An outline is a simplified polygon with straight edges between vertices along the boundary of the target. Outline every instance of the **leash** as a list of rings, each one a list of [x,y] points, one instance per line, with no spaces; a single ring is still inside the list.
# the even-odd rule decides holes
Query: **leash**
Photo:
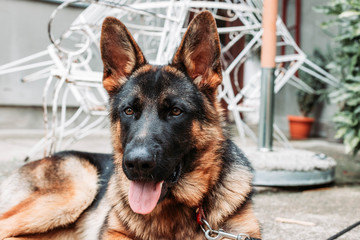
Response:
[[[360,221],[359,221],[355,223],[346,228],[334,235],[327,239],[328,240],[332,240],[336,239],[342,235],[348,232],[359,225],[360,225]]]
[[[260,240],[262,239],[253,238],[248,235],[249,234],[241,233],[237,234],[237,235],[226,232],[222,229],[216,230],[212,229],[210,225],[205,219],[205,215],[202,206],[199,206],[196,210],[196,220],[200,227],[204,233],[207,240],[219,240],[225,238],[237,240]]]

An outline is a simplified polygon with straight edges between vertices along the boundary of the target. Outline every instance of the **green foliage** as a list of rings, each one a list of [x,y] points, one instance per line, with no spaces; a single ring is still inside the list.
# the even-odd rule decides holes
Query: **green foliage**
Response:
[[[298,90],[297,93],[297,102],[301,112],[303,116],[307,117],[317,103],[322,100],[321,96],[324,89],[325,89],[326,85],[313,76],[301,70],[299,70],[299,78],[306,84],[310,87],[316,91],[313,93],[309,93],[302,90]],[[321,54],[320,50],[315,50],[312,58],[313,62],[322,68],[324,68],[327,62],[328,62],[325,56]]]
[[[326,30],[331,29],[337,32],[333,36],[335,43],[333,48],[334,56],[334,60],[327,65],[331,72],[339,77],[341,83],[338,88],[333,90],[329,95],[331,101],[338,104],[339,108],[333,119],[337,130],[336,138],[343,138],[347,152],[355,155],[360,149],[360,0],[330,0],[328,4],[324,6],[318,7],[314,10],[327,15],[335,17],[321,25]]]

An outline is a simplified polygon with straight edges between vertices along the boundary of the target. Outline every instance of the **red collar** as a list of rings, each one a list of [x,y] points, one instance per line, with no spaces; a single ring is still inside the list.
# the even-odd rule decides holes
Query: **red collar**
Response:
[[[196,212],[196,220],[199,225],[203,225],[204,224],[203,219],[205,219],[205,215],[203,210],[202,205],[201,205],[197,207]]]

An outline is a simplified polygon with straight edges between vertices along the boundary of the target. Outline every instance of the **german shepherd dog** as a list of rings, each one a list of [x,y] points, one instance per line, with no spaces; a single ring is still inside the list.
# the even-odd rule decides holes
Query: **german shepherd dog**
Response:
[[[250,196],[252,191],[251,183],[252,179],[251,166],[240,150],[227,137],[223,129],[221,109],[217,101],[217,88],[222,80],[220,57],[220,44],[215,21],[210,12],[202,12],[196,16],[190,24],[170,64],[163,66],[153,66],[148,64],[143,54],[125,26],[117,18],[109,17],[103,21],[101,40],[101,53],[104,66],[103,85],[109,94],[110,114],[113,149],[113,154],[99,154],[71,151],[61,152],[23,166],[2,183],[0,195],[0,239],[83,239],[162,240],[206,239],[204,232],[210,228],[217,231],[208,233],[214,239],[224,239],[216,235],[219,229],[232,234],[246,233],[253,238],[261,238],[259,223],[253,213]]]

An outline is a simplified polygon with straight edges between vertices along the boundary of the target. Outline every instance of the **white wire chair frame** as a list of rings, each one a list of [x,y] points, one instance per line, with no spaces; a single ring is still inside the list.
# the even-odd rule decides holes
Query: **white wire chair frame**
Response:
[[[256,135],[247,126],[240,117],[239,113],[245,113],[254,111],[259,109],[258,105],[247,105],[247,99],[251,101],[260,99],[260,67],[255,75],[251,79],[247,79],[247,83],[242,89],[235,85],[235,91],[232,82],[238,82],[230,77],[230,73],[242,66],[249,56],[261,46],[262,27],[243,33],[251,38],[242,50],[224,71],[224,81],[222,95],[221,97],[227,102],[229,110],[233,112],[234,119],[239,133],[244,143],[246,134],[255,139]],[[277,43],[277,47],[285,46],[289,48],[294,52],[293,54],[277,55],[275,61],[277,65],[275,75],[275,94],[279,92],[286,83],[290,84],[295,87],[307,92],[313,93],[315,91],[300,79],[296,77],[295,73],[300,69],[309,74],[314,76],[319,80],[325,83],[333,86],[337,86],[339,81],[334,77],[309,60],[304,52],[297,45],[285,26],[280,17],[278,17],[276,22],[278,39]],[[262,1],[257,0],[249,1],[240,0],[239,3],[258,9],[259,11],[248,12],[247,16],[234,10],[235,14],[236,13],[243,24],[251,26],[257,26],[261,23]],[[278,127],[274,123],[274,137],[282,143],[286,147],[291,147],[288,140]]]
[[[5,65],[0,66],[0,75],[18,71],[47,67],[22,78],[24,82],[33,81],[48,77],[43,92],[43,99],[44,119],[46,131],[46,136],[39,141],[30,151],[25,159],[30,159],[40,150],[44,148],[44,155],[51,154],[70,145],[74,141],[81,138],[106,125],[107,121],[107,95],[101,85],[102,73],[93,70],[90,63],[92,56],[99,55],[99,44],[101,24],[105,16],[114,16],[122,20],[132,32],[135,39],[144,45],[144,51],[151,63],[164,65],[173,50],[167,46],[177,47],[170,44],[176,40],[176,36],[181,36],[181,32],[185,19],[184,13],[186,9],[183,7],[181,12],[178,8],[172,8],[173,1],[169,1],[168,5],[153,7],[155,11],[147,11],[152,8],[146,5],[138,9],[127,4],[134,4],[140,1],[114,1],[67,1],[60,5],[53,13],[49,22],[50,27],[57,12],[71,3],[80,2],[86,2],[91,3],[75,20],[66,32],[58,39],[54,40],[49,26],[49,36],[53,44],[44,51]],[[76,42],[77,50],[70,50],[61,46],[61,40],[71,38],[74,32],[81,33]],[[71,117],[67,117],[67,99],[70,92],[80,106]],[[47,109],[51,86],[54,85],[51,97],[51,122]],[[32,63],[32,61],[45,57],[50,57],[48,61]],[[66,144],[62,144],[66,137],[70,138]],[[151,41],[144,41],[141,37],[145,38]],[[94,98],[94,90],[98,93]],[[173,34],[175,29],[178,34]],[[134,18],[142,18],[135,21]]]
[[[262,30],[261,25],[261,15],[262,1],[258,0],[221,1],[193,1],[189,0],[181,1],[172,0],[168,1],[141,1],[111,0],[103,1],[81,0],[72,0],[60,5],[50,18],[49,26],[57,12],[72,3],[77,2],[84,2],[90,4],[75,20],[64,34],[57,40],[52,39],[50,30],[49,35],[53,43],[46,50],[0,67],[0,75],[28,69],[41,69],[23,78],[24,81],[33,81],[44,78],[48,79],[43,92],[44,118],[47,128],[46,136],[37,143],[29,153],[27,158],[32,158],[40,149],[45,148],[45,154],[50,154],[61,149],[65,148],[75,141],[98,129],[103,128],[107,123],[107,96],[102,87],[101,83],[102,73],[95,70],[91,62],[95,56],[99,56],[99,44],[101,24],[105,16],[114,16],[122,20],[139,43],[150,63],[155,64],[165,64],[170,61],[176,48],[179,44],[191,16],[202,10],[207,9],[211,11],[218,22],[231,23],[239,20],[242,25],[228,26],[218,26],[218,31],[221,37],[229,39],[222,45],[223,75],[223,83],[219,90],[219,97],[225,101],[229,110],[233,115],[240,137],[244,142],[246,135],[256,140],[256,135],[242,119],[239,114],[256,110],[256,106],[246,106],[247,99],[256,99],[260,97],[260,74],[255,74],[253,78],[248,80],[246,85],[240,87],[237,73],[248,57],[252,55],[261,45]],[[311,62],[295,43],[282,21],[278,17],[277,24],[278,46],[287,46],[294,49],[295,54],[276,56],[277,70],[276,69],[275,94],[287,83],[309,92],[314,91],[294,75],[299,68],[328,84],[336,85],[338,80]],[[70,93],[80,105],[71,117],[67,117],[67,98]],[[74,38],[75,32],[80,34],[75,37],[76,50],[69,50],[61,46],[61,39]],[[275,124],[275,132],[274,137],[288,147],[290,146],[285,136]],[[55,85],[51,99],[51,127],[49,123],[47,110],[50,84]],[[235,57],[231,52],[232,48],[246,39],[246,45]],[[47,56],[51,59],[33,63],[32,61]],[[73,124],[81,118],[81,123]],[[66,137],[68,143],[63,143]]]

